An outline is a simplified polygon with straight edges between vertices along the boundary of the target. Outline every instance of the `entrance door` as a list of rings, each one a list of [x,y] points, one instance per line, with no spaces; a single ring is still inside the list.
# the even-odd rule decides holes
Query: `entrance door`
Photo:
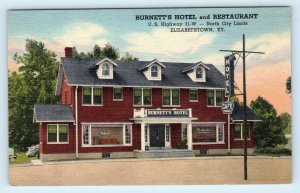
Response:
[[[151,124],[150,127],[150,147],[165,147],[165,125],[161,124]]]

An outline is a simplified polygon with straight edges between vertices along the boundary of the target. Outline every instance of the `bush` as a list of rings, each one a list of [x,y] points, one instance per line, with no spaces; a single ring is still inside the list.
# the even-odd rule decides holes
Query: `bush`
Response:
[[[280,155],[291,155],[292,153],[291,149],[278,147],[274,148],[266,147],[268,148],[264,148],[256,149],[254,151],[255,154],[265,154]]]
[[[186,140],[181,141],[183,142],[177,143],[176,148],[179,149],[187,149],[188,145],[187,147],[187,140],[185,139]]]

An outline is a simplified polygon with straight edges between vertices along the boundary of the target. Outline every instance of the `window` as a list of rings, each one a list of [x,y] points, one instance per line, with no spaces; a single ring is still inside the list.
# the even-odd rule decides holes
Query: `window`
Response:
[[[151,77],[158,77],[158,67],[155,65],[151,67]]]
[[[193,102],[198,101],[198,90],[190,89],[189,92],[189,101]]]
[[[89,145],[89,126],[88,125],[84,125],[83,128],[83,144],[87,145],[88,143]]]
[[[235,124],[234,127],[235,131],[234,129],[234,138],[238,140],[242,140],[244,139],[244,135],[243,130],[244,124],[242,123],[238,124]],[[248,133],[247,131],[248,135],[247,138],[249,141],[250,137],[249,139],[250,133],[250,129],[248,129]],[[249,125],[250,124],[247,124],[247,128],[249,128]]]
[[[196,69],[196,79],[202,79],[203,78],[203,74],[202,67],[201,69],[200,67]]]
[[[130,124],[86,124],[86,123],[82,125],[82,146],[84,147],[99,146],[116,146],[131,145],[132,143],[132,125]]]
[[[131,144],[131,125],[125,125],[125,144]]]
[[[123,88],[113,88],[113,100],[123,100]]]
[[[148,127],[149,126],[145,125],[145,141],[147,144],[148,140]]]
[[[182,140],[187,140],[187,125],[183,125],[182,130]]]
[[[141,88],[134,88],[134,105],[141,105],[150,106],[152,103],[152,93],[151,89]]]
[[[207,90],[207,105],[210,106],[221,106],[222,101],[223,103],[224,95],[224,91],[222,90]]]
[[[102,103],[102,88],[96,87],[83,87],[83,105],[101,105]]]
[[[102,75],[105,76],[109,76],[110,74],[110,67],[108,63],[104,63],[102,66]]]
[[[180,93],[179,89],[163,89],[163,105],[168,106],[174,106],[179,105],[180,97],[179,98],[180,94]]]
[[[193,124],[192,127],[192,139],[193,143],[223,143],[224,141],[224,124],[222,123],[209,123],[207,124]]]
[[[170,125],[166,125],[166,142],[170,142]]]
[[[67,143],[68,141],[68,125],[53,124],[49,125],[51,124],[47,125],[48,139],[48,143]]]

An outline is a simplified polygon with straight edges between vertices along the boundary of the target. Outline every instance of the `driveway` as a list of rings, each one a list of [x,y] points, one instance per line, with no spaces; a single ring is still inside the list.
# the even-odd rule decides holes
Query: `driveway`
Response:
[[[232,157],[205,157],[183,158],[168,158],[146,159],[133,159],[101,160],[70,161],[62,162],[50,162],[37,166],[10,166],[9,171],[9,180],[12,185],[32,186],[37,185],[181,185],[220,184],[279,184],[291,183],[291,174],[292,170],[291,165],[291,157],[249,157],[248,162],[248,181],[243,181],[243,157],[237,156]]]

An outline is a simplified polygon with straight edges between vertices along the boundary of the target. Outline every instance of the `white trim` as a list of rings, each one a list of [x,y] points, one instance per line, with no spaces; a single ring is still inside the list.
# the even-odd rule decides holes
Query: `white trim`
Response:
[[[42,122],[48,123],[49,121],[50,123],[53,122],[64,122],[73,123],[71,122],[75,123],[75,120],[46,120],[48,121],[44,120],[39,120],[35,119],[36,124],[37,123]]]
[[[247,120],[247,122],[259,122],[263,120],[261,120]],[[237,122],[243,122],[245,120],[233,120],[231,117],[231,119],[234,123]]]
[[[69,125],[67,124],[47,124],[47,144],[69,144]],[[52,125],[56,126],[57,138],[56,142],[49,142],[48,139],[48,126],[49,126]],[[67,142],[59,142],[59,126],[61,125],[66,125],[67,127]]]
[[[216,129],[216,142],[192,142],[193,145],[197,145],[214,144],[225,144],[225,134],[224,125],[227,123],[225,122],[192,122],[192,128],[193,130],[193,126],[209,125],[210,123],[213,127],[214,125]],[[222,132],[223,136],[222,139],[224,140],[220,141],[219,140],[219,124],[223,125],[222,126]]]
[[[119,66],[117,64],[108,58],[105,58],[103,59],[97,63],[91,66],[89,69],[91,69],[98,65],[98,66],[102,63],[106,61],[107,61],[114,65],[115,66]]]
[[[165,126],[165,147],[171,147],[171,125],[169,124],[164,124]],[[170,141],[167,141],[167,129],[169,133],[169,137],[168,140]]]
[[[76,158],[79,158],[79,153],[78,148],[79,150],[78,145],[79,147],[78,138],[78,86],[76,86],[75,91],[75,121],[76,119],[75,126],[75,133],[76,131],[75,135],[76,139],[75,138],[76,145],[75,143],[76,147],[76,153],[75,151],[76,155]]]
[[[233,126],[234,130],[234,141],[243,141],[244,139],[244,135],[243,137],[244,131],[243,130],[244,128],[243,127],[244,123],[236,123],[232,124],[234,127]],[[235,138],[235,125],[241,125],[241,138]],[[251,135],[250,137],[251,134],[250,123],[247,123],[247,124],[249,128],[248,133],[249,131],[247,141],[251,139]]]
[[[81,122],[81,124],[95,124],[104,125],[117,124],[121,125],[126,124],[131,124],[131,125],[134,123],[130,122]]]
[[[193,87],[171,86],[140,86],[124,85],[95,85],[79,84],[67,84],[70,86],[74,86],[91,87],[116,87],[131,88],[163,88],[168,89],[172,88],[187,89],[191,89],[208,90],[225,90],[225,88],[223,87]]]

